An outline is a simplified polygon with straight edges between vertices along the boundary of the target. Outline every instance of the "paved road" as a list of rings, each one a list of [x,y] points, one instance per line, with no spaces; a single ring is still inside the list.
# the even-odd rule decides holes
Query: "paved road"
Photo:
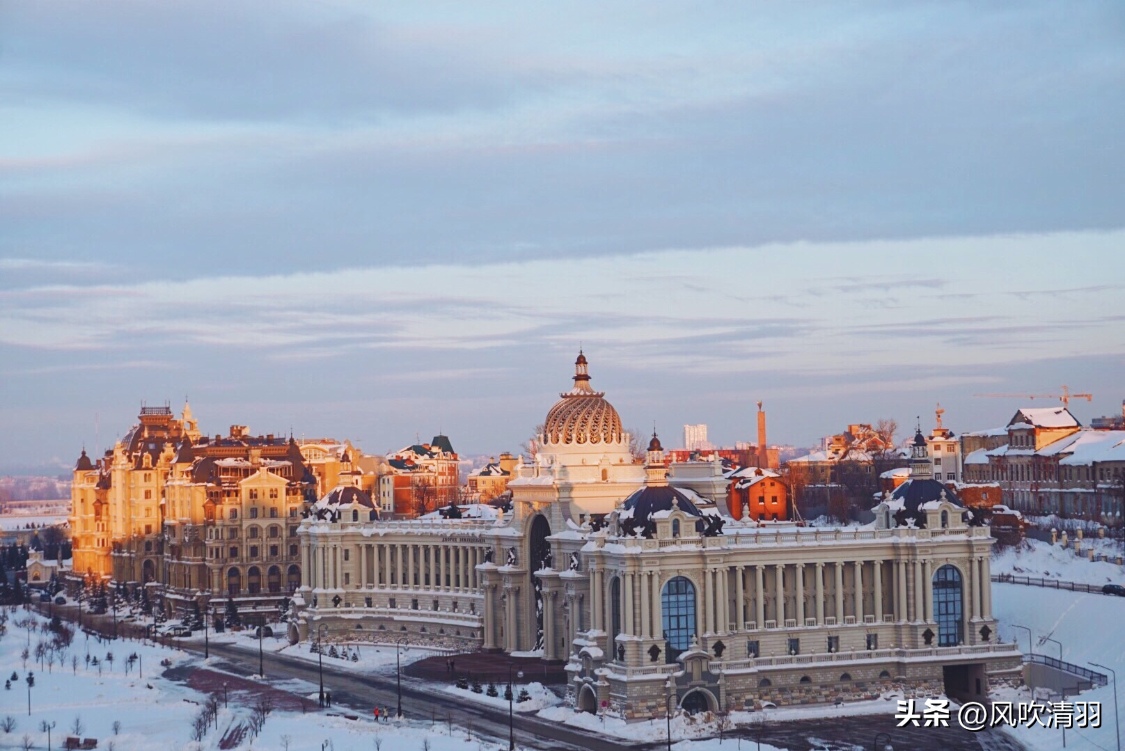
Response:
[[[1000,732],[973,733],[957,728],[896,728],[891,714],[857,717],[828,717],[821,719],[767,724],[760,734],[760,741],[793,751],[869,751],[878,733],[888,733],[894,749],[916,749],[920,751],[1023,751],[1023,746]],[[507,711],[444,693],[439,682],[424,682],[405,676],[402,683],[403,713],[410,719],[450,722],[469,731],[474,739],[480,735],[495,742],[506,743],[509,731]],[[519,713],[513,718],[517,745],[544,751],[620,751],[659,751],[666,743],[633,743],[591,733]],[[332,694],[334,709],[348,710],[366,720],[372,717],[372,706],[396,708],[397,695],[394,675],[361,674],[324,665],[325,686]],[[317,690],[318,665],[286,656],[266,653],[264,662],[268,683],[297,693]],[[210,644],[210,653],[223,659],[211,667],[246,677],[258,673],[258,651],[229,644]],[[732,747],[752,749],[759,738],[758,728],[743,728],[727,736],[742,741]],[[112,630],[107,617],[86,617],[87,626]],[[190,664],[170,671],[169,678],[184,680],[187,672],[201,667]],[[202,654],[203,645],[179,643],[178,648]],[[304,681],[303,687],[285,686],[286,681]]]

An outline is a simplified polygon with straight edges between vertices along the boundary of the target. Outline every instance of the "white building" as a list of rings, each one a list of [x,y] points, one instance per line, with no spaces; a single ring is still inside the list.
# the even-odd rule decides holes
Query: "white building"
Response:
[[[684,448],[690,451],[697,450],[708,450],[712,447],[708,440],[708,428],[707,424],[699,423],[701,424],[688,424],[683,426],[684,436]]]

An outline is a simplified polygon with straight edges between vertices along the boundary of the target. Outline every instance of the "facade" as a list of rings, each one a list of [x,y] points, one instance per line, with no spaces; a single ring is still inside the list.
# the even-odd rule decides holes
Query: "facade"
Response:
[[[512,476],[516,460],[510,452],[502,452],[498,460],[492,459],[483,467],[469,473],[467,481],[467,487],[469,495],[474,501],[486,503],[495,499],[506,492],[508,483]]]
[[[686,451],[704,451],[712,448],[707,436],[708,430],[707,424],[701,423],[699,424],[685,424],[683,427],[684,438],[683,445]]]
[[[749,519],[756,521],[789,521],[790,511],[788,487],[777,472],[759,467],[747,467],[731,472],[727,476],[731,483],[729,493],[728,512],[731,517],[737,520]]]
[[[1067,408],[1020,409],[1004,428],[964,436],[965,448],[976,447],[965,454],[963,483],[966,491],[972,487],[999,488],[1003,498],[993,500],[1030,516],[1056,515],[1116,526],[1122,525],[1122,507],[1125,502],[1125,430],[1095,430],[1082,427]]]
[[[509,484],[512,510],[489,519],[467,518],[452,506],[436,516],[397,522],[375,517],[360,496],[338,509],[327,503],[300,524],[302,555],[310,575],[296,595],[290,639],[373,640],[388,638],[466,645],[510,653],[539,653],[544,660],[566,662],[570,700],[580,709],[639,720],[662,716],[670,701],[691,712],[872,697],[889,688],[927,697],[939,691],[965,698],[984,698],[991,683],[1020,681],[1021,659],[1014,645],[996,643],[989,584],[989,537],[986,529],[966,525],[964,508],[932,475],[924,439],[916,452],[917,472],[902,495],[877,506],[875,527],[862,529],[811,529],[789,522],[738,520],[686,483],[714,483],[713,478],[672,476],[655,435],[643,462],[633,460],[617,411],[590,384],[587,359],[579,354],[573,386],[548,413],[533,461],[518,461]]]
[[[389,457],[387,461],[395,478],[392,482],[393,492],[393,514],[400,518],[411,518],[420,516],[458,501],[460,490],[459,459],[447,436],[439,434],[429,443],[407,446]]]

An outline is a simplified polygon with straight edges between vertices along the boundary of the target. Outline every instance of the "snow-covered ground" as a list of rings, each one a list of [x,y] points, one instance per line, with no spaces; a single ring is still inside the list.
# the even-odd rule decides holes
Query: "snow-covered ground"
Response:
[[[993,584],[993,611],[1000,623],[999,634],[1004,641],[1016,641],[1025,652],[1028,648],[1027,632],[1012,626],[1017,624],[1031,629],[1034,635],[1035,651],[1058,658],[1059,648],[1053,643],[1037,644],[1044,634],[1062,642],[1062,660],[1088,667],[1094,662],[1110,666],[1125,680],[1125,641],[1121,625],[1125,617],[1125,598],[1005,584]],[[1091,750],[1116,748],[1113,708],[1114,691],[1111,685],[1072,697],[1070,701],[1099,701],[1102,705],[1102,728],[1067,731],[1067,749]],[[1054,751],[1063,747],[1061,730],[1036,727],[1011,731],[1018,739],[1035,751]],[[1018,696],[997,695],[995,699],[1031,701],[1025,690]],[[1117,709],[1125,716],[1125,702]],[[1125,700],[1125,692],[1119,692],[1121,700]]]
[[[15,531],[27,529],[29,524],[34,528],[51,526],[66,523],[68,517],[64,515],[37,515],[5,514],[0,516],[0,530],[7,531]]]
[[[518,684],[513,687],[517,698],[521,689],[526,688],[530,698],[524,702],[512,701],[511,708],[516,712],[532,712],[560,704],[562,699],[538,682],[527,684]],[[483,690],[480,694],[475,693],[470,689],[462,689],[455,686],[445,686],[443,690],[460,698],[481,703],[505,710],[509,708],[509,701],[503,697],[506,685],[496,684],[499,696],[490,698]]]
[[[1029,539],[1026,544],[1018,547],[1009,547],[994,553],[991,564],[991,573],[1056,579],[1102,586],[1107,583],[1125,583],[1125,568],[1114,563],[1096,562],[1075,555],[1072,540],[1071,546],[1067,548],[1044,541]],[[1120,541],[1088,539],[1082,541],[1084,552],[1092,545],[1096,553],[1115,554],[1121,551]]]
[[[183,652],[124,640],[102,642],[79,633],[62,659],[41,668],[34,658],[37,642],[49,639],[49,634],[15,625],[29,617],[44,626],[48,619],[19,610],[11,612],[0,642],[0,674],[11,686],[4,693],[0,719],[9,714],[16,724],[11,733],[0,732],[0,748],[21,748],[25,733],[35,748],[47,748],[47,734],[39,729],[42,721],[56,723],[51,732],[52,748],[60,748],[77,717],[82,737],[98,739],[98,749],[113,751],[215,751],[223,734],[230,728],[246,722],[250,715],[250,698],[241,703],[232,691],[230,706],[219,710],[216,725],[201,742],[192,741],[191,723],[208,697],[182,684],[161,677],[163,659],[175,665],[203,660]],[[324,748],[339,751],[385,748],[389,751],[464,751],[465,743],[490,751],[500,746],[469,738],[466,730],[423,722],[395,722],[377,725],[368,718],[353,720],[318,712],[308,713],[274,711],[267,719],[260,735],[252,741],[248,737],[235,747],[241,751],[304,751]],[[273,685],[315,695],[315,687],[295,680]],[[27,712],[27,672],[34,673],[30,717]],[[25,662],[21,655],[30,642],[31,657]],[[126,666],[128,656],[137,654],[137,663]]]

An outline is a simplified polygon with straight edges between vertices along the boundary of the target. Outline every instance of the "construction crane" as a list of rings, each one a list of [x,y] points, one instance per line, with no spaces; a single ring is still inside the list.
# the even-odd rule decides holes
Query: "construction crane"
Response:
[[[1037,399],[1059,399],[1065,408],[1069,408],[1069,403],[1071,399],[1084,399],[1089,402],[1092,402],[1093,395],[1089,393],[1071,393],[1067,385],[1061,385],[1062,394],[974,394],[975,397],[994,398],[1019,398],[1032,400]]]

